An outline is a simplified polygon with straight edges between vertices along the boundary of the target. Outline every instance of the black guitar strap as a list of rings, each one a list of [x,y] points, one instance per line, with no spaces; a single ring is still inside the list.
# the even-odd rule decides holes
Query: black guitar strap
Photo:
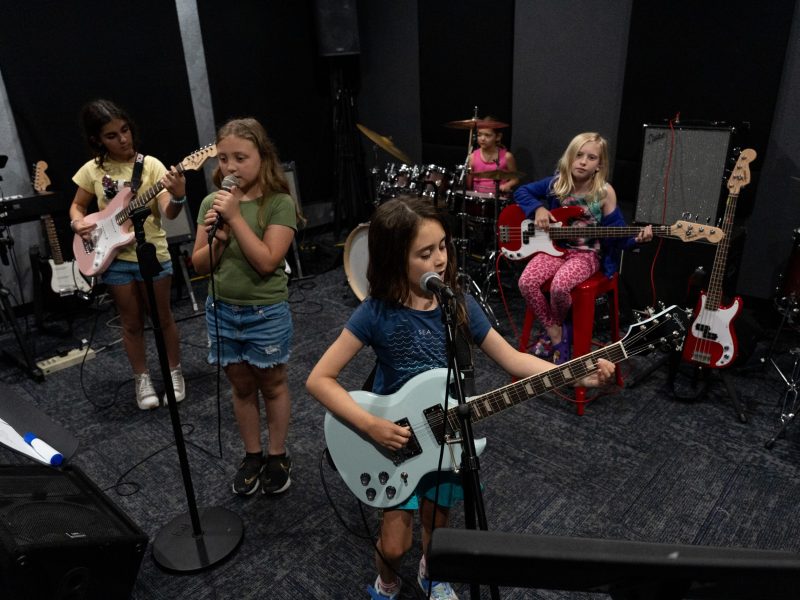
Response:
[[[131,181],[131,189],[135,198],[138,191],[139,187],[141,183],[141,179],[143,170],[144,156],[143,154],[137,153],[134,165]]]

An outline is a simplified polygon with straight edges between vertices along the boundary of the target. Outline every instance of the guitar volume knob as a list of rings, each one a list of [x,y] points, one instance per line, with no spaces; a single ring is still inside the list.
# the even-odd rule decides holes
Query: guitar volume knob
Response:
[[[370,482],[371,478],[369,474],[367,473],[362,473],[360,477],[361,484],[366,487]]]
[[[382,485],[386,484],[389,478],[389,474],[385,471],[381,471],[378,476],[379,480],[379,481]]]
[[[376,496],[376,490],[373,488],[368,488],[366,491],[366,496],[368,501],[373,502]]]

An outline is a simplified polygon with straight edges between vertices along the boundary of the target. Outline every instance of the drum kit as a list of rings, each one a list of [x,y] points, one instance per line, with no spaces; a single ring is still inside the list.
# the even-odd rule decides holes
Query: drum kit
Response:
[[[468,130],[469,138],[466,161],[451,170],[436,164],[414,164],[408,156],[394,144],[391,138],[379,134],[358,123],[357,128],[374,144],[377,164],[377,148],[382,149],[400,162],[373,168],[371,172],[375,207],[389,200],[400,196],[415,195],[429,199],[436,208],[449,213],[458,220],[458,229],[453,233],[458,255],[459,278],[463,288],[475,297],[494,326],[499,325],[488,302],[494,286],[494,265],[498,250],[496,232],[499,212],[511,201],[510,196],[499,193],[501,180],[523,177],[523,173],[499,169],[470,174],[495,181],[495,193],[477,192],[466,190],[469,159],[474,147],[474,140],[479,128],[501,129],[509,125],[498,121],[480,119],[476,117],[445,123],[448,128]],[[344,265],[349,285],[359,300],[363,300],[369,292],[366,277],[368,258],[367,239],[369,223],[361,223],[349,234],[344,247]],[[482,289],[468,273],[468,258],[477,258]]]

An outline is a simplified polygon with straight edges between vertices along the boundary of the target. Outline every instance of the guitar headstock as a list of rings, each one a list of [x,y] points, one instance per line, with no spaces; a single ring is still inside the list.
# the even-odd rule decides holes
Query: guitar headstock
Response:
[[[689,323],[689,316],[686,311],[673,305],[645,320],[634,324],[630,326],[628,332],[622,342],[627,355],[644,354],[658,348],[666,350],[680,350],[687,334]]]
[[[181,162],[181,166],[183,170],[198,170],[208,158],[217,157],[217,149],[215,144],[210,144],[203,147],[184,158]]]
[[[34,166],[34,172],[32,185],[35,191],[39,193],[44,192],[52,184],[45,172],[49,165],[44,161],[38,161]]]
[[[679,238],[683,241],[688,242],[702,240],[715,244],[720,242],[725,236],[724,232],[722,228],[706,224],[695,223],[687,221],[676,221],[674,225],[670,228],[670,236]]]
[[[727,187],[731,195],[737,195],[742,187],[746,186],[750,181],[749,163],[753,161],[757,155],[753,149],[743,149],[739,156],[727,183]]]

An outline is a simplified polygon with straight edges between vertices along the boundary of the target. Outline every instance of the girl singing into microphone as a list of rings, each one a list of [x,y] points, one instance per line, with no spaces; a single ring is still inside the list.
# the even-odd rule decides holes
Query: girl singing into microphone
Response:
[[[379,206],[370,224],[368,241],[369,261],[367,275],[371,293],[351,316],[344,329],[315,366],[307,381],[307,390],[330,411],[385,448],[396,451],[407,443],[410,436],[409,430],[388,420],[374,416],[359,406],[337,380],[341,372],[365,345],[371,345],[377,356],[377,366],[372,391],[382,395],[392,394],[417,374],[430,369],[447,367],[446,340],[440,307],[436,295],[422,289],[422,278],[431,271],[436,274],[458,295],[457,310],[460,329],[466,328],[472,341],[513,376],[521,378],[555,367],[551,363],[514,349],[491,325],[472,296],[463,294],[457,285],[455,253],[450,252],[452,240],[445,215],[436,211],[426,198],[398,197]],[[399,598],[400,581],[398,570],[403,556],[411,547],[414,510],[420,510],[423,555],[417,579],[424,592],[435,598],[458,598],[449,583],[428,580],[425,553],[433,528],[447,525],[450,507],[463,497],[457,477],[449,473],[441,477],[437,506],[437,476],[424,477],[412,496],[403,504],[384,510],[376,558],[378,577],[367,590],[373,599],[384,600]],[[582,380],[581,385],[595,386],[607,383],[614,371],[614,364],[600,359],[598,372]]]
[[[233,493],[248,497],[260,488],[264,494],[277,494],[289,489],[291,464],[286,445],[290,416],[290,401],[287,373],[292,334],[292,323],[288,300],[288,276],[285,270],[285,256],[292,242],[300,217],[274,146],[259,122],[251,118],[230,120],[217,133],[218,166],[214,174],[214,182],[223,188],[202,200],[198,215],[198,225],[207,235],[197,235],[192,257],[193,265],[197,273],[213,275],[205,308],[209,338],[209,363],[221,365],[232,387],[233,407],[245,453],[232,482]],[[268,433],[267,456],[263,455],[260,422],[259,391],[264,399]]]

